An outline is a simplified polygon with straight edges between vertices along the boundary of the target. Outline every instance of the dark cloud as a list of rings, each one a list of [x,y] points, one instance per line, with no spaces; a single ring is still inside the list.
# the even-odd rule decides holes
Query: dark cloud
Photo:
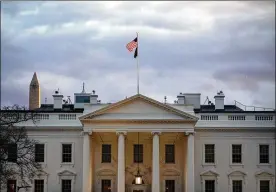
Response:
[[[141,84],[148,93],[152,95],[164,94],[175,95],[182,90],[181,85],[186,81],[196,81],[195,88],[189,84],[190,89],[201,89],[207,92],[211,90],[215,93],[217,85],[210,82],[218,81],[223,83],[232,90],[242,90],[252,92],[260,89],[260,83],[274,84],[275,70],[275,11],[271,7],[272,3],[237,2],[224,2],[170,2],[166,4],[150,2],[123,2],[115,7],[109,9],[105,6],[112,6],[103,2],[68,3],[64,2],[34,2],[30,4],[22,2],[18,3],[4,3],[4,20],[13,21],[10,25],[5,24],[1,30],[5,35],[1,35],[1,42],[2,82],[7,83],[9,74],[23,74],[35,71],[62,75],[68,78],[73,78],[79,82],[85,81],[96,87],[104,95],[103,99],[109,100],[122,98],[129,94],[135,85],[135,61],[132,53],[128,53],[124,45],[134,38],[135,34],[125,32],[131,28],[141,28],[141,35],[139,49],[141,72]],[[5,86],[2,86],[4,101],[8,98],[10,93]],[[94,27],[84,24],[90,21],[98,22]],[[50,89],[45,87],[43,92],[51,96]],[[16,103],[22,97],[16,96],[11,101]],[[199,74],[201,75],[189,77],[189,73]],[[186,15],[184,20],[180,16],[184,11]],[[76,92],[75,87],[71,87],[71,93]],[[71,23],[76,26],[65,28]],[[206,77],[212,78],[207,84]],[[28,90],[24,90],[25,96]],[[114,94],[110,95],[111,90]]]

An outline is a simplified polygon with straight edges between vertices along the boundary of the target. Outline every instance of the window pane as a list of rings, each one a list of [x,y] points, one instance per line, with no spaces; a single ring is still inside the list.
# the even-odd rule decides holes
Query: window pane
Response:
[[[62,180],[62,192],[71,192],[71,180]]]
[[[134,154],[134,158],[133,156],[134,160],[134,163],[142,163],[143,161],[143,145],[141,144],[134,144],[133,148]]]
[[[7,183],[7,192],[15,192],[17,190],[16,181],[17,180],[8,180]]]
[[[103,144],[102,147],[102,162],[105,163],[111,163],[111,145],[109,144]]]
[[[260,183],[260,192],[270,192],[270,181],[268,180],[261,180]]]
[[[240,145],[232,145],[232,163],[242,163],[242,146]]]
[[[175,145],[170,144],[166,144],[168,145],[165,145],[165,162],[168,163],[175,163]]]
[[[102,192],[111,192],[111,180],[102,180],[102,184],[101,189],[102,187]]]
[[[9,144],[8,147],[8,162],[17,162],[17,144]]]
[[[205,192],[215,192],[215,181],[213,180],[205,180]]]
[[[259,156],[260,154],[259,159],[260,163],[269,163],[269,145],[260,145],[259,148]]]
[[[62,151],[63,155],[62,153],[62,162],[72,162],[72,144],[63,144],[62,147],[63,148]]]
[[[44,180],[35,180],[35,186],[33,187],[35,187],[34,191],[37,192],[44,192]]]
[[[233,192],[242,192],[242,181],[240,180],[236,180],[232,181]]]
[[[44,144],[36,144],[35,147],[35,161],[38,162],[44,162]]]
[[[205,163],[215,163],[215,145],[213,144],[206,144],[205,147]]]

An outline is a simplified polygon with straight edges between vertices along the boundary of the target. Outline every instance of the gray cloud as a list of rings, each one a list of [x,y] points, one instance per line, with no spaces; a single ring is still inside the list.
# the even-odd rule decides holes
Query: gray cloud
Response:
[[[5,35],[1,35],[2,61],[2,102],[8,100],[14,103],[22,102],[21,94],[27,95],[29,81],[25,83],[24,90],[19,90],[14,98],[9,98],[7,94],[11,94],[3,84],[9,81],[8,74],[16,74],[18,78],[27,79],[21,75],[37,71],[39,77],[43,74],[61,75],[65,78],[73,78],[74,86],[65,90],[71,95],[80,89],[74,83],[80,84],[84,81],[98,91],[103,100],[118,100],[135,93],[135,67],[136,63],[132,53],[128,53],[124,45],[135,36],[135,30],[139,30],[141,35],[139,48],[141,71],[141,89],[158,99],[166,95],[174,98],[178,92],[190,92],[197,91],[214,95],[218,89],[224,88],[224,92],[237,90],[252,93],[261,89],[263,83],[274,86],[275,68],[275,10],[271,9],[272,3],[245,2],[169,2],[165,4],[150,2],[122,2],[114,8],[107,8],[111,5],[100,2],[71,3],[57,2],[21,3],[5,3],[3,20],[4,25],[2,31]],[[51,95],[51,88],[43,86],[43,97]],[[231,98],[237,95],[228,94],[230,98],[249,102],[244,95],[238,95],[239,98]],[[249,104],[262,104],[257,95]],[[274,105],[276,99],[271,99],[271,103],[262,103],[266,105]],[[45,77],[42,82],[47,84],[51,81]],[[52,85],[53,89],[60,85]],[[12,86],[16,86],[15,80]]]

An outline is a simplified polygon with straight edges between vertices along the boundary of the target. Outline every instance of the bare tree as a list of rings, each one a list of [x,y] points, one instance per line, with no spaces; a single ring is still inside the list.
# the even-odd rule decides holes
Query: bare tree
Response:
[[[26,127],[25,128],[24,123],[28,121],[32,121],[35,123],[36,112],[28,110],[24,107],[21,107],[17,105],[10,107],[3,107],[0,113],[0,173],[0,190],[7,187],[7,180],[17,180],[21,184],[17,189],[24,188],[28,188],[29,184],[36,174],[37,173],[42,170],[41,164],[35,161],[35,144],[38,144],[35,140],[28,138]]]

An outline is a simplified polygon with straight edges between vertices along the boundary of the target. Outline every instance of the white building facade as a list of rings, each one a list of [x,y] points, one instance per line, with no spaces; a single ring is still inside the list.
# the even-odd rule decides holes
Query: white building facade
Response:
[[[95,93],[75,93],[74,104],[64,104],[63,97],[57,92],[53,96],[55,104],[43,104],[39,107],[35,125],[31,121],[24,124],[27,128],[29,137],[39,141],[40,145],[36,147],[37,158],[41,163],[44,171],[37,174],[29,191],[40,192],[69,192],[73,191],[94,192],[247,192],[275,192],[275,111],[259,110],[245,110],[233,105],[224,105],[224,95],[221,91],[214,97],[215,104],[210,103],[206,105],[200,104],[200,94],[179,94],[174,104],[160,102],[140,94],[135,95],[115,103],[102,104]],[[135,184],[135,180],[138,170],[143,179],[140,185]],[[9,181],[14,182],[19,185],[18,181]]]

